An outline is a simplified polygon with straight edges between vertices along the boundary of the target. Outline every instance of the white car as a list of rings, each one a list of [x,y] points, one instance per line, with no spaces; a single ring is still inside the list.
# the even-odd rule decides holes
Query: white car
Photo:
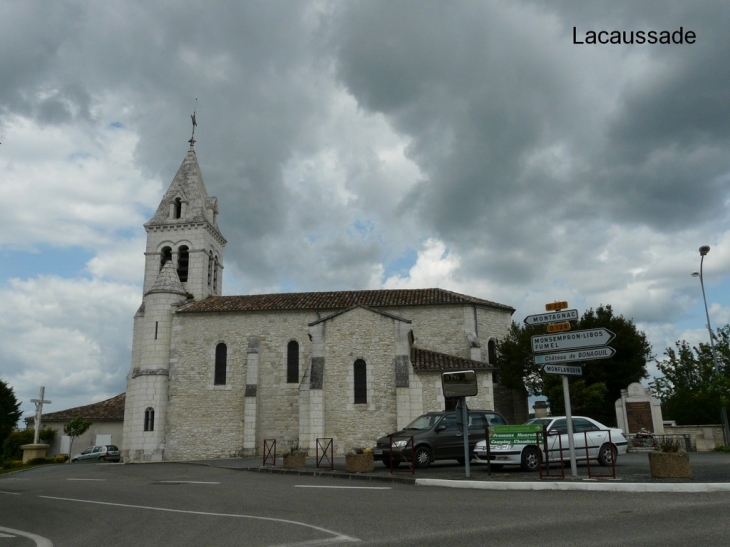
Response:
[[[597,460],[600,465],[609,466],[616,462],[618,456],[627,452],[628,442],[620,429],[607,427],[591,418],[576,416],[572,417],[576,460]],[[519,465],[526,471],[536,471],[539,467],[537,437],[534,432],[525,432],[512,435],[499,433],[499,428],[495,428],[495,434],[491,437],[490,448],[491,468],[500,468],[504,465]],[[550,461],[570,460],[566,416],[561,416],[530,419],[525,425],[534,427],[516,426],[528,430],[543,429],[548,432],[548,453]],[[474,452],[476,461],[488,463],[486,442],[482,440],[475,447]],[[544,446],[542,448],[542,459],[545,460]],[[586,439],[588,444],[588,449],[586,458]]]

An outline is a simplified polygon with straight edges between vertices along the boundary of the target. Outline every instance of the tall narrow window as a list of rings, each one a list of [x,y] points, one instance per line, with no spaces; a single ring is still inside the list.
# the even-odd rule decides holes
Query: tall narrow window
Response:
[[[287,348],[287,383],[299,383],[299,345],[297,341],[289,341]]]
[[[212,276],[213,260],[213,256],[212,252],[213,251],[209,252],[208,261],[208,275],[207,280],[208,286],[211,286],[212,282]]]
[[[496,352],[496,343],[494,339],[490,339],[487,344],[488,354],[488,361],[490,365],[495,366],[497,361]],[[492,374],[492,379],[493,383],[499,383],[499,380],[496,369]]]
[[[154,415],[155,413],[153,408],[149,407],[145,410],[144,423],[144,431],[154,431]]]
[[[165,264],[165,263],[171,260],[172,260],[172,249],[169,247],[165,247],[161,250],[160,267],[160,271]]]
[[[156,321],[155,324],[155,332],[154,339],[157,340],[158,338],[158,321]]]
[[[354,362],[354,404],[367,404],[367,381],[366,364],[364,360],[359,359]]]
[[[227,347],[224,343],[220,343],[216,346],[215,359],[214,384],[217,385],[225,385],[226,383],[227,352]]]
[[[181,282],[187,282],[188,278],[189,254],[189,248],[183,245],[179,247],[178,252],[178,266],[177,270],[178,276]]]
[[[180,197],[179,197],[174,200],[174,219],[178,219],[181,218],[182,210],[182,201]]]
[[[214,260],[213,279],[213,290],[217,292],[218,272],[218,257],[216,256]]]

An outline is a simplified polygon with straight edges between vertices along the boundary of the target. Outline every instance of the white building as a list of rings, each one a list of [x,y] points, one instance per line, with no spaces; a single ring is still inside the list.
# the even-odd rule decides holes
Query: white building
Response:
[[[447,370],[475,369],[479,377],[479,395],[468,400],[470,407],[500,410],[513,423],[527,419],[526,395],[493,386],[493,368],[489,363],[496,339],[507,333],[514,309],[505,305],[439,289],[385,290],[222,296],[224,238],[217,225],[217,200],[208,196],[192,143],[186,156],[152,219],[145,225],[147,240],[143,303],[135,316],[132,362],[127,382],[122,454],[125,461],[184,460],[262,454],[264,439],[276,439],[280,447],[296,442],[314,453],[316,438],[333,438],[336,455],[356,446],[372,446],[376,438],[401,427],[423,412],[450,407],[441,394],[440,372]]]

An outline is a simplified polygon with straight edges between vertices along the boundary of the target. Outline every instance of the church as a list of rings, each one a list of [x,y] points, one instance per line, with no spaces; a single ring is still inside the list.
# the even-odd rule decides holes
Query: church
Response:
[[[441,372],[470,369],[477,372],[480,393],[467,401],[471,408],[499,410],[510,423],[520,423],[528,416],[525,392],[503,388],[495,381],[495,341],[507,333],[514,309],[503,304],[440,289],[368,290],[223,296],[224,250],[227,242],[218,226],[218,199],[208,196],[191,138],[188,152],[152,218],[144,225],[147,235],[142,303],[134,317],[132,360],[127,380],[122,449],[123,462],[211,459],[263,454],[264,441],[276,440],[278,453],[297,445],[314,455],[317,439],[333,439],[334,453],[340,456],[353,448],[373,446],[377,438],[403,427],[424,412],[453,408],[454,401],[444,399],[441,387]]]

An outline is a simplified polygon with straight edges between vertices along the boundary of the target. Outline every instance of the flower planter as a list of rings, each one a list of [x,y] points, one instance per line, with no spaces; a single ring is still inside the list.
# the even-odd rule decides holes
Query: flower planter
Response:
[[[651,476],[655,478],[691,478],[691,470],[688,453],[684,452],[663,452],[653,451],[655,452],[648,452]]]
[[[295,453],[285,454],[283,457],[283,468],[300,468],[306,466],[306,453],[302,452],[297,452]]]
[[[347,472],[352,472],[356,473],[374,471],[374,458],[372,453],[368,453],[366,454],[347,454],[345,463]]]

